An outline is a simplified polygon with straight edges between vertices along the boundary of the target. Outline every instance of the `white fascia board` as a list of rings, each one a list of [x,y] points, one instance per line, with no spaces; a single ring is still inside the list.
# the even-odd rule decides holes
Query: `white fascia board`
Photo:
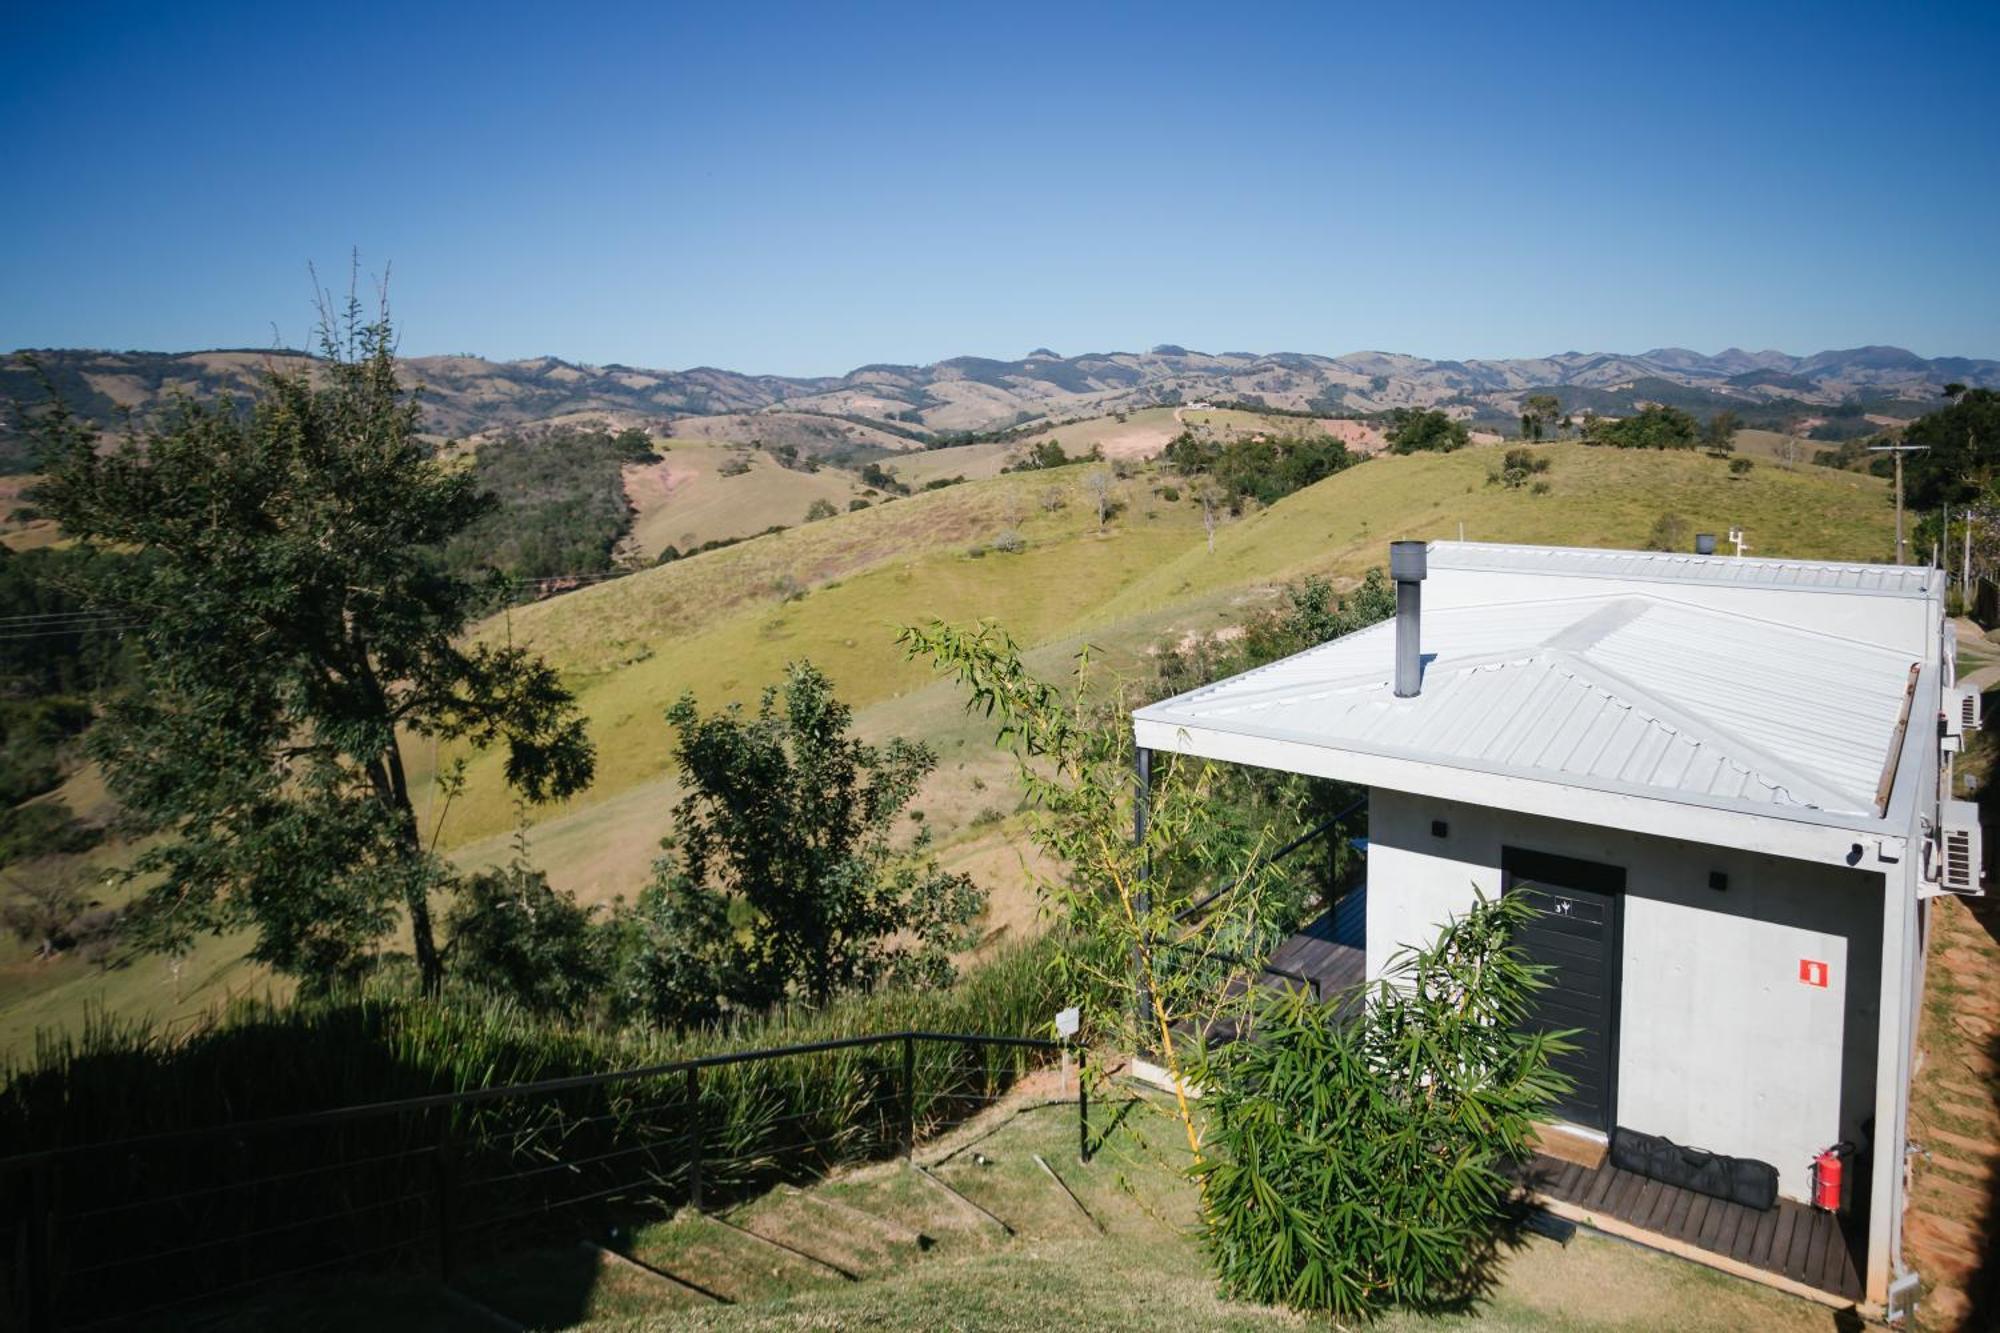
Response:
[[[1329,746],[1272,735],[1252,735],[1139,717],[1134,718],[1135,741],[1140,747],[1426,795],[1573,822],[1589,824],[1822,863],[1880,870],[1876,858],[1901,859],[1905,838],[1886,821],[1870,821],[1865,828],[1845,826],[1807,812],[1766,815],[1464,767],[1370,751]],[[1852,853],[1858,844],[1863,849],[1860,861]]]

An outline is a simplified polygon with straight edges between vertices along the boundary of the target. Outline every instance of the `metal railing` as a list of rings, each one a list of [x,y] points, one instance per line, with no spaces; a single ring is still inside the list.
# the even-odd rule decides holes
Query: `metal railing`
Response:
[[[448,1283],[466,1262],[557,1234],[573,1239],[747,1196],[780,1182],[808,1180],[839,1164],[911,1154],[923,1135],[964,1122],[1000,1098],[1022,1073],[1058,1053],[1061,1044],[1038,1038],[907,1031],[692,1058],[632,1069],[305,1112],[247,1122],[49,1149],[0,1159],[0,1316],[31,1332],[155,1319],[249,1295],[260,1289],[351,1269],[433,1273]],[[1088,1156],[1088,1103],[1079,1077],[1079,1142]]]

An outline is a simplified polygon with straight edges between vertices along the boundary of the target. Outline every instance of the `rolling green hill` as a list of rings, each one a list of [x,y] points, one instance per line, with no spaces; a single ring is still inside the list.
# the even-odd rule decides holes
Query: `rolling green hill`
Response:
[[[643,885],[676,796],[664,708],[687,689],[708,706],[752,698],[792,660],[808,656],[832,676],[865,735],[921,737],[942,759],[920,802],[948,863],[972,869],[994,893],[987,928],[1030,929],[1035,915],[1021,873],[1010,762],[993,749],[987,723],[966,717],[960,696],[895,647],[896,627],[931,616],[999,619],[1025,644],[1037,669],[1057,674],[1083,645],[1128,665],[1161,638],[1232,623],[1284,581],[1315,571],[1350,580],[1384,559],[1387,541],[1408,536],[1484,540],[1640,547],[1663,511],[1679,513],[1697,532],[1743,525],[1759,555],[1885,559],[1894,522],[1884,481],[1861,474],[1760,464],[1741,479],[1701,453],[1656,453],[1559,444],[1539,447],[1551,463],[1545,496],[1488,483],[1497,449],[1373,459],[1220,528],[1211,555],[1196,506],[1163,497],[1172,480],[1144,467],[1118,483],[1123,508],[1101,533],[1081,486],[1087,467],[1007,474],[897,500],[697,556],[502,614],[478,632],[530,645],[554,660],[577,693],[601,753],[596,787],[570,805],[535,812],[530,851],[557,882],[596,902]],[[19,1047],[39,1022],[75,1021],[93,1001],[116,1013],[188,1013],[226,990],[266,984],[226,942],[209,942],[174,975],[160,959],[104,975],[62,959],[53,969],[0,953],[0,1050]],[[514,816],[492,755],[472,758],[468,791],[447,809],[424,809],[436,765],[451,758],[418,744],[409,755],[420,815],[442,828],[441,845],[465,865],[506,859]],[[1019,534],[1018,552],[993,549],[1005,534]]]

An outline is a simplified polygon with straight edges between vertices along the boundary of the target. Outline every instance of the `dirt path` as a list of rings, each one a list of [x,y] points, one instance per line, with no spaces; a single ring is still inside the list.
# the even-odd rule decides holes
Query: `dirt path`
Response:
[[[1932,903],[1924,1007],[1918,1036],[1919,1062],[1911,1090],[1911,1140],[1923,1153],[1915,1160],[1905,1218],[1904,1258],[1920,1273],[1924,1284],[1916,1325],[1921,1330],[1984,1330],[2000,1327],[2000,1260],[1993,1253],[2000,1240],[2000,898],[1966,899],[1946,895]],[[1960,649],[1958,686],[1987,692],[2000,682],[2000,652],[1976,625],[1960,618],[1953,623]],[[1999,777],[2000,731],[1990,727],[1972,735],[1956,766],[1960,788],[1988,787]],[[1986,840],[2000,836],[1992,793],[1980,791]],[[1995,709],[1996,696],[1987,693],[1985,708]]]
[[[2000,1327],[2000,1260],[1992,1253],[2000,1232],[2000,902],[1946,896],[1933,903],[1925,1006],[1920,1033],[1921,1063],[1912,1087],[1911,1138],[1925,1151],[1916,1161],[1905,1219],[1904,1256],[1923,1277],[1924,1288],[1916,1326],[1923,1330],[1984,1330]]]

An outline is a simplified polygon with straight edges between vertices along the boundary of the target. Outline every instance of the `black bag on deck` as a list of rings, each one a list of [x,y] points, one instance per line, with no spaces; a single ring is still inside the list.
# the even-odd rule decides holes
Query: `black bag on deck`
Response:
[[[1731,1201],[1761,1211],[1774,1208],[1777,1198],[1778,1173],[1774,1166],[1754,1159],[1730,1157],[1679,1145],[1665,1138],[1617,1126],[1611,1137],[1610,1158],[1618,1168],[1703,1194]]]

